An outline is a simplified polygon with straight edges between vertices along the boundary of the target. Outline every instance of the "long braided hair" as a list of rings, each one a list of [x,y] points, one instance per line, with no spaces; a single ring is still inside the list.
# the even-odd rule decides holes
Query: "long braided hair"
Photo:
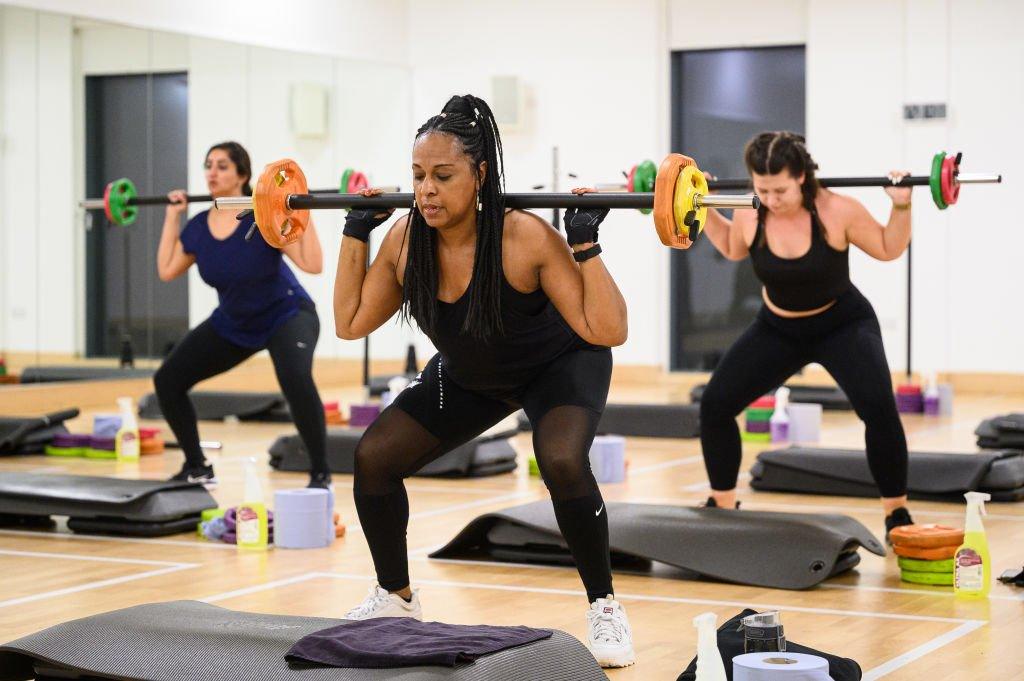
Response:
[[[504,333],[501,319],[502,261],[502,243],[504,212],[504,185],[502,145],[497,125],[490,107],[483,100],[471,95],[453,96],[439,114],[432,117],[418,129],[416,139],[428,133],[449,134],[458,140],[476,172],[482,162],[486,162],[486,173],[482,184],[478,182],[478,202],[481,206],[476,212],[477,237],[473,270],[468,292],[468,312],[461,331],[481,340]],[[423,331],[429,334],[434,330],[437,318],[438,263],[436,230],[429,226],[415,205],[410,214],[408,234],[409,248],[403,283],[402,317],[404,321],[414,320]]]
[[[801,187],[803,207],[813,214],[815,210],[815,201],[820,187],[815,174],[818,167],[806,148],[804,136],[786,131],[759,133],[748,142],[744,151],[744,159],[748,172],[752,174],[775,175],[786,169],[792,177],[797,178],[803,175],[804,181]],[[763,203],[758,209],[758,220],[763,223],[767,214],[767,208]],[[818,227],[823,230],[823,226]]]

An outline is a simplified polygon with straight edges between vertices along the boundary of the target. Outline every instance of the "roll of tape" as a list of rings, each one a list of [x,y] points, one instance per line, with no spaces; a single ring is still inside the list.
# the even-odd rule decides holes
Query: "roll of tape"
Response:
[[[747,653],[733,658],[733,681],[830,681],[828,661],[821,657],[807,654],[783,652],[763,652],[761,653]]]

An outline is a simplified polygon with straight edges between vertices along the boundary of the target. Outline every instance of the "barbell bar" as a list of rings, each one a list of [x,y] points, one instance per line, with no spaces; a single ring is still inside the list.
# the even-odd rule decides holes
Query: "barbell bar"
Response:
[[[513,193],[504,195],[505,206],[509,208],[531,209],[599,207],[613,209],[653,209],[656,232],[664,245],[685,250],[704,227],[707,208],[756,209],[761,203],[755,195],[708,195],[706,180],[692,160],[678,154],[669,154],[657,172],[657,180],[651,192],[574,194],[570,193]],[[370,197],[355,193],[328,195],[313,195],[306,190],[306,180],[298,164],[288,158],[266,166],[251,197],[222,197],[214,200],[215,207],[254,211],[257,227],[269,245],[280,248],[300,238],[308,223],[309,211],[318,209],[387,208],[413,208],[414,193],[385,193]]]

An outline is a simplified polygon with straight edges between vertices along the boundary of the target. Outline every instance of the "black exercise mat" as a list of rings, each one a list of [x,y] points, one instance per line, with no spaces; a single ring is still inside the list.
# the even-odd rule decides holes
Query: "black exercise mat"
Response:
[[[0,681],[28,681],[48,667],[63,679],[95,677],[126,680],[169,681],[380,681],[399,678],[403,681],[474,681],[527,678],[540,681],[605,681],[607,677],[582,643],[563,631],[555,631],[551,638],[499,652],[456,667],[409,667],[401,669],[344,669],[289,665],[284,655],[302,636],[341,624],[343,620],[240,612],[192,601],[176,601],[136,606],[67,622],[0,646]]]
[[[427,464],[413,475],[427,477],[483,477],[507,472],[516,469],[516,452],[507,439],[517,434],[514,429],[489,435],[480,436],[458,447]],[[356,447],[365,430],[361,428],[329,427],[327,433],[327,462],[332,473],[349,474],[354,473],[354,457]],[[269,449],[271,467],[286,472],[309,472],[310,460],[304,444],[297,433],[278,437]]]
[[[744,653],[744,635],[742,619],[748,616],[757,614],[755,610],[745,609],[725,622],[717,631],[717,644],[723,660],[728,681],[733,680],[733,666],[731,662],[733,658]],[[855,660],[838,656],[824,652],[787,640],[786,645],[786,653],[798,653],[816,655],[826,659],[829,664],[829,677],[834,681],[859,681],[862,677],[861,667]],[[696,658],[694,658],[683,672],[678,676],[677,681],[696,681]],[[784,657],[785,653],[779,653],[779,657]]]
[[[976,429],[974,434],[978,436],[977,444],[979,448],[994,449],[1024,449],[1024,413],[1012,413],[998,416],[982,421]]]
[[[69,433],[68,429],[64,426],[64,421],[78,416],[79,409],[71,409],[40,417],[0,417],[0,456],[37,454],[43,452],[55,435]]]
[[[155,369],[136,368],[102,367],[83,365],[71,366],[39,366],[27,367],[21,372],[20,383],[35,383],[98,380],[108,380],[146,378],[150,378],[155,374]]]
[[[21,516],[68,516],[76,518],[114,518],[127,521],[152,522],[170,521],[197,515],[206,509],[217,508],[217,503],[201,484],[150,480],[133,480],[92,476],[4,472],[0,476],[0,513]]]
[[[821,404],[824,410],[839,410],[848,411],[853,409],[852,405],[843,391],[835,386],[817,386],[796,385],[787,386],[790,390],[789,402],[800,403]],[[699,404],[707,384],[700,384],[691,389],[690,396],[692,403]]]
[[[636,437],[681,438],[695,438],[699,436],[699,407],[691,404],[655,404],[609,403],[606,407],[596,429],[599,434],[611,434]],[[532,427],[525,414],[521,411],[518,416],[519,430],[526,432],[532,431]]]
[[[191,391],[189,396],[199,420],[222,420],[228,417],[234,417],[244,420],[271,422],[291,422],[291,417],[286,400],[282,394],[270,392],[243,392]],[[154,393],[148,393],[140,400],[138,413],[140,417],[148,419],[163,419],[158,401]]]
[[[964,453],[910,452],[908,472],[908,494],[915,499],[961,501],[964,492],[973,490],[991,493],[993,501],[1015,501],[1024,498],[1024,453],[1014,450],[992,452]],[[762,452],[751,469],[751,487],[757,490],[863,497],[879,497],[879,491],[873,480],[864,450],[789,447]]]
[[[861,546],[878,555],[885,556],[884,546],[859,521],[843,515],[778,513],[623,503],[607,503],[611,551],[643,559],[669,564],[709,578],[750,585],[789,589],[806,589],[856,564],[859,559],[857,549]],[[476,517],[443,548],[431,553],[432,558],[467,558],[498,559],[502,549],[535,550],[537,555],[567,553],[549,501],[539,501]]]

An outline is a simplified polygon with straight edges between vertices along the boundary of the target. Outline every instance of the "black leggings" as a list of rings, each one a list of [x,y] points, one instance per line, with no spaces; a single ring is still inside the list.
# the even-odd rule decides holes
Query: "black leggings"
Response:
[[[201,466],[205,460],[200,444],[195,411],[187,393],[193,386],[206,379],[229,370],[256,353],[258,349],[242,347],[223,338],[208,319],[188,333],[165,360],[154,376],[155,389],[163,415],[177,439],[190,466]],[[324,409],[312,376],[313,353],[319,337],[320,325],[315,309],[304,307],[293,317],[276,330],[267,344],[282,391],[289,405],[292,417],[311,460],[312,472],[326,472],[326,430]]]
[[[736,418],[752,401],[777,387],[808,363],[818,362],[829,372],[849,398],[858,416],[865,424],[866,452],[871,473],[883,497],[898,497],[907,493],[907,443],[895,402],[890,372],[885,355],[879,324],[872,306],[856,288],[851,287],[825,312],[810,317],[791,319],[780,317],[763,307],[752,324],[728,351],[716,368],[700,401],[701,445],[712,490],[725,491],[735,488],[741,461],[741,443]]]
[[[591,601],[612,593],[607,515],[602,497],[589,465],[589,452],[606,399],[611,375],[611,354],[607,348],[574,350],[558,357],[512,399],[497,399],[464,389],[450,379],[439,355],[432,358],[422,372],[369,427],[357,447],[355,459],[354,495],[359,518],[373,558],[380,586],[392,592],[409,586],[406,534],[409,516],[409,505],[403,479],[455,447],[466,442],[522,407],[533,425],[533,446],[542,476],[552,498],[556,518]]]

